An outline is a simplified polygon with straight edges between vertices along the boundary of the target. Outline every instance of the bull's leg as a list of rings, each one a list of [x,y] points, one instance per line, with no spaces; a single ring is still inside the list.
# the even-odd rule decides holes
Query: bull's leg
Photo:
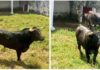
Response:
[[[82,55],[81,46],[82,45],[78,42],[77,41],[78,47],[78,49],[80,53],[80,55]]]
[[[16,51],[17,53],[17,61],[21,61],[20,56],[21,56],[21,52],[20,51]]]
[[[85,51],[86,53],[87,62],[89,63],[90,59],[89,52],[88,50]]]
[[[78,44],[78,49],[80,53],[80,58],[83,59],[83,57],[84,57],[82,52],[81,49],[81,44]]]
[[[95,51],[94,53],[93,60],[93,64],[97,63],[96,62],[96,59],[98,52],[99,51]]]
[[[93,30],[93,26],[94,28],[93,24],[94,26],[93,21],[94,21],[92,16],[90,16],[89,19],[89,25],[91,30]]]
[[[78,46],[78,51],[79,49],[80,54],[82,54],[81,47],[80,43]]]

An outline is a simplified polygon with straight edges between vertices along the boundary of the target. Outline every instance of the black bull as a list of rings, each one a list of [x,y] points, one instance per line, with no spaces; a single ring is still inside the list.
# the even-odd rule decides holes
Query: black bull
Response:
[[[88,63],[90,60],[90,54],[94,54],[93,59],[93,64],[97,63],[96,62],[96,58],[97,56],[100,43],[100,32],[93,32],[87,28],[81,25],[77,27],[76,32],[76,36],[78,47],[80,54],[81,56],[83,54],[81,50],[81,45],[85,50],[87,61]]]
[[[14,32],[4,31],[6,30],[0,30],[0,44],[3,45],[5,46],[3,47],[5,47],[16,50],[17,54],[17,60],[21,60],[20,57],[22,52],[23,52],[27,51],[30,45],[33,41],[37,41],[40,40],[40,41],[44,40],[44,37],[42,37],[38,28],[34,27],[34,28],[29,29],[31,28],[24,28],[23,30]]]

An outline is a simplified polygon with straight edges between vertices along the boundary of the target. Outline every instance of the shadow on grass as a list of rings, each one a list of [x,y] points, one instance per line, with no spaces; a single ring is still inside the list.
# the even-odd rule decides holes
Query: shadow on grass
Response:
[[[54,21],[54,26],[57,27],[65,28],[69,28],[76,29],[76,27],[81,23],[75,22],[66,22],[60,21],[56,21],[55,23]]]
[[[36,65],[26,64],[22,61],[12,61],[14,60],[8,61],[9,60],[0,59],[0,63],[1,65],[5,65],[5,68],[9,68],[14,69],[16,65],[21,66],[23,67],[21,68],[30,69],[40,69],[41,68],[40,65],[34,64]]]
[[[32,14],[43,15],[49,17],[47,15],[36,12],[32,11],[28,12],[18,11],[14,11],[14,13],[12,15],[10,11],[5,12],[7,11],[2,11],[4,12],[0,12],[0,16],[10,16],[16,14],[20,14],[20,15],[24,14],[24,15],[28,14]]]
[[[68,22],[56,21],[58,22],[54,22],[54,24],[55,30],[51,32],[53,32],[54,33],[60,30],[61,29],[66,29],[70,31],[75,31],[77,27],[79,24],[79,23]]]
[[[100,69],[100,64],[97,60],[95,65],[92,64],[92,59],[90,59],[90,63],[88,64],[91,64],[92,67]],[[87,62],[86,55],[82,53],[80,56],[80,59],[84,61],[86,64]]]
[[[61,30],[62,29],[69,30],[67,31],[75,32],[76,29],[63,27],[55,27],[55,30],[51,32],[53,33],[57,33],[56,32]]]
[[[12,14],[9,12],[0,12],[0,16],[10,16]]]

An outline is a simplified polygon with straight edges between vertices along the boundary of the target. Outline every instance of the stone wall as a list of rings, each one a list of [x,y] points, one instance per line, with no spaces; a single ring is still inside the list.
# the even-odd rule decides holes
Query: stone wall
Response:
[[[24,7],[22,6],[25,6],[26,3],[28,6],[28,8],[25,8],[29,10],[30,11],[28,12],[33,11],[40,14],[47,15],[48,17],[49,13],[49,1],[36,1],[32,0],[34,1],[15,1],[13,2],[13,6],[14,10],[16,8],[21,8],[20,12],[21,11],[22,11]],[[0,1],[0,10],[6,9],[8,10],[8,8],[10,12],[11,6],[11,1]],[[5,11],[6,10],[4,10],[4,11]]]
[[[70,5],[69,1],[55,1],[54,4],[54,15],[57,16],[55,15],[60,15],[69,14],[70,10]]]
[[[71,13],[74,13],[74,14],[77,13],[77,10],[81,9],[82,5],[83,7],[91,7],[91,8],[96,8],[98,12],[98,7],[100,7],[100,1],[99,2],[98,1],[70,1],[70,8],[71,8]],[[99,9],[100,9],[100,8]]]
[[[29,2],[29,6],[30,10],[32,10],[37,13],[44,14],[42,15],[47,15],[48,17],[49,13],[49,1],[31,1],[33,2]]]
[[[69,13],[70,12],[76,14],[78,9],[81,9],[81,6],[90,7],[92,7],[96,8],[97,13],[98,12],[100,12],[100,1],[55,1],[54,6],[54,15],[58,15],[64,13]]]

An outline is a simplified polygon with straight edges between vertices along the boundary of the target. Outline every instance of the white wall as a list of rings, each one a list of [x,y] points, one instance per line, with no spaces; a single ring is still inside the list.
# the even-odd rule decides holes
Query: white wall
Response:
[[[100,13],[100,1],[97,1],[96,4],[96,11]]]
[[[0,8],[10,8],[11,4],[10,6],[11,2],[9,1],[0,1]]]
[[[11,6],[11,1],[0,1],[0,8],[10,8]],[[16,8],[19,7],[19,2],[17,1],[12,2],[15,4],[13,5],[15,9]]]
[[[13,7],[16,8],[20,6],[18,1],[14,1],[13,4],[14,2]]]
[[[70,5],[69,1],[55,1],[54,4],[54,15],[58,15],[64,13],[69,13],[70,11]]]

